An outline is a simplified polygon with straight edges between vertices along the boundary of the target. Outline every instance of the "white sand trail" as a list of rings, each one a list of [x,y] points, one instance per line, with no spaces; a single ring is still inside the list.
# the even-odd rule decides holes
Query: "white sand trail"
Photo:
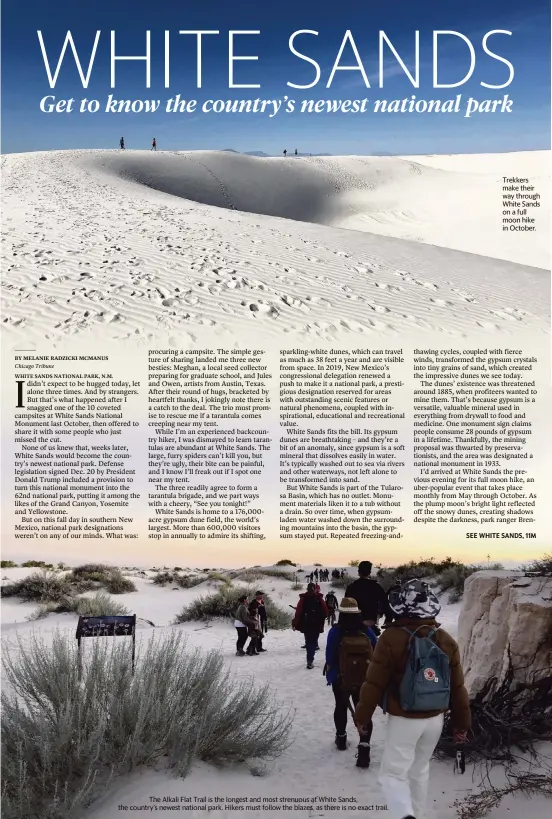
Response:
[[[322,674],[326,633],[321,639],[313,671],[306,670],[301,634],[289,630],[268,632],[265,642],[267,653],[251,658],[235,658],[235,632],[230,621],[213,621],[209,624],[194,622],[175,627],[169,625],[182,606],[215,587],[211,584],[203,584],[188,590],[157,587],[151,581],[152,573],[147,579],[132,576],[139,592],[116,596],[118,600],[139,616],[155,622],[155,629],[141,626],[138,636],[139,643],[173,628],[185,632],[189,645],[222,653],[227,674],[234,679],[248,678],[257,686],[269,681],[274,695],[285,709],[294,711],[291,747],[272,764],[252,766],[257,774],[263,769],[264,775],[252,775],[243,765],[221,769],[202,763],[195,764],[188,778],[181,780],[163,771],[144,769],[115,781],[110,791],[86,812],[90,819],[113,819],[120,814],[119,804],[130,806],[134,816],[147,816],[151,811],[140,807],[152,804],[150,798],[215,795],[234,797],[245,796],[277,799],[281,797],[355,797],[359,805],[372,806],[369,815],[376,814],[376,804],[384,817],[386,803],[376,780],[385,739],[385,718],[379,708],[375,715],[372,742],[372,767],[366,771],[355,768],[356,733],[349,723],[349,749],[339,753],[334,748],[333,695]],[[56,628],[65,631],[73,639],[77,620],[75,615],[56,615],[31,623],[24,620],[34,606],[17,602],[11,597],[2,605],[3,647],[16,650],[18,637],[25,645],[33,631],[38,631],[48,642]],[[452,764],[433,761],[431,774],[428,819],[456,819],[457,813],[453,803],[477,788],[478,779],[473,777],[471,764],[463,777],[454,776]],[[489,815],[491,819],[509,819],[523,814],[527,819],[545,819],[549,805],[535,796],[530,803],[520,798],[509,798]],[[282,609],[296,603],[298,594],[286,580],[267,577],[256,582]],[[460,605],[445,602],[438,620],[455,636]],[[329,817],[332,813],[319,804],[311,810],[286,810],[292,816]],[[26,570],[10,569],[3,572],[4,577],[19,579]],[[265,816],[268,810],[251,806],[247,813],[252,816]],[[188,811],[186,815],[201,816],[205,811]],[[342,808],[339,815],[350,817],[352,812]],[[329,590],[330,583],[321,583],[323,594]],[[241,810],[224,814],[230,816],[243,815]],[[303,566],[307,573],[314,567]]]

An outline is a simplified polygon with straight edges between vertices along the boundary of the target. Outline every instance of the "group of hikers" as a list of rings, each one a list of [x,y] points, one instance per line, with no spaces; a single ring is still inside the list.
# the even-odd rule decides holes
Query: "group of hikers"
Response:
[[[330,571],[321,567],[316,567],[310,574],[306,575],[307,582],[328,582],[330,578]],[[333,569],[331,573],[332,579],[343,579],[345,576],[345,570]]]
[[[152,140],[151,149],[153,151],[157,151],[157,144],[155,136]],[[124,137],[121,137],[120,140],[119,145],[121,150],[125,150],[125,142]]]
[[[362,560],[358,567],[359,577],[346,588],[344,597],[339,604],[332,591],[323,597],[319,584],[309,582],[305,593],[300,595],[291,627],[304,635],[308,670],[314,668],[315,653],[326,621],[332,625],[327,637],[323,674],[334,695],[335,746],[340,752],[347,749],[347,723],[349,711],[359,736],[356,764],[359,768],[369,768],[373,714],[378,706],[387,715],[386,736],[378,779],[385,796],[390,819],[422,819],[426,816],[430,759],[442,733],[445,712],[450,711],[454,743],[459,747],[466,742],[471,723],[469,697],[465,686],[458,645],[436,620],[441,607],[438,598],[427,582],[417,579],[393,586],[387,593],[371,575],[372,562]],[[263,623],[258,611],[263,599],[260,591],[247,609],[244,597],[236,618],[238,633],[238,653],[243,649],[250,625]],[[258,644],[260,628],[252,641],[254,653]],[[381,630],[377,623],[382,617],[384,621]]]

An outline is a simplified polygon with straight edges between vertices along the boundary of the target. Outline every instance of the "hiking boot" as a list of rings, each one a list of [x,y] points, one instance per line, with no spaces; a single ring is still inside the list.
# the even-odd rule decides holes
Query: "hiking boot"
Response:
[[[268,650],[264,648],[260,648],[259,650],[259,654],[261,652],[265,652]]]
[[[312,662],[308,662],[310,663],[307,663],[307,669],[312,669],[314,668],[314,664]]]
[[[237,650],[236,652],[236,656],[246,656],[246,653],[242,650]]]
[[[347,749],[347,734],[336,734],[335,739],[335,743],[337,750],[344,751]]]
[[[369,768],[370,764],[370,747],[368,743],[362,743],[362,742],[358,745],[356,757],[357,759],[356,766],[360,768]]]

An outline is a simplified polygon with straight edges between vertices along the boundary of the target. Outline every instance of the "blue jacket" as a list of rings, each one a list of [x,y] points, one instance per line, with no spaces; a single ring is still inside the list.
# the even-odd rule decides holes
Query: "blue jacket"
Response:
[[[339,649],[342,635],[342,631],[337,624],[332,626],[328,633],[326,645],[326,665],[331,668],[326,673],[327,684],[330,685],[337,681],[339,673]],[[374,649],[376,645],[377,639],[371,628],[367,626],[365,633],[369,638]]]

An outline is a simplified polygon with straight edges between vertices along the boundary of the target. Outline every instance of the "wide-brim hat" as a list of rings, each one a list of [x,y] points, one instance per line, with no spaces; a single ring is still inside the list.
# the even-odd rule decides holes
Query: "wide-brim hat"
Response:
[[[360,614],[361,612],[358,606],[357,601],[352,598],[344,597],[339,605],[338,610],[340,613],[349,614]]]
[[[391,589],[388,596],[388,600],[391,610],[399,617],[408,617],[421,619],[434,617],[440,612],[441,606],[437,596],[428,583],[419,579],[412,579],[395,588]]]

